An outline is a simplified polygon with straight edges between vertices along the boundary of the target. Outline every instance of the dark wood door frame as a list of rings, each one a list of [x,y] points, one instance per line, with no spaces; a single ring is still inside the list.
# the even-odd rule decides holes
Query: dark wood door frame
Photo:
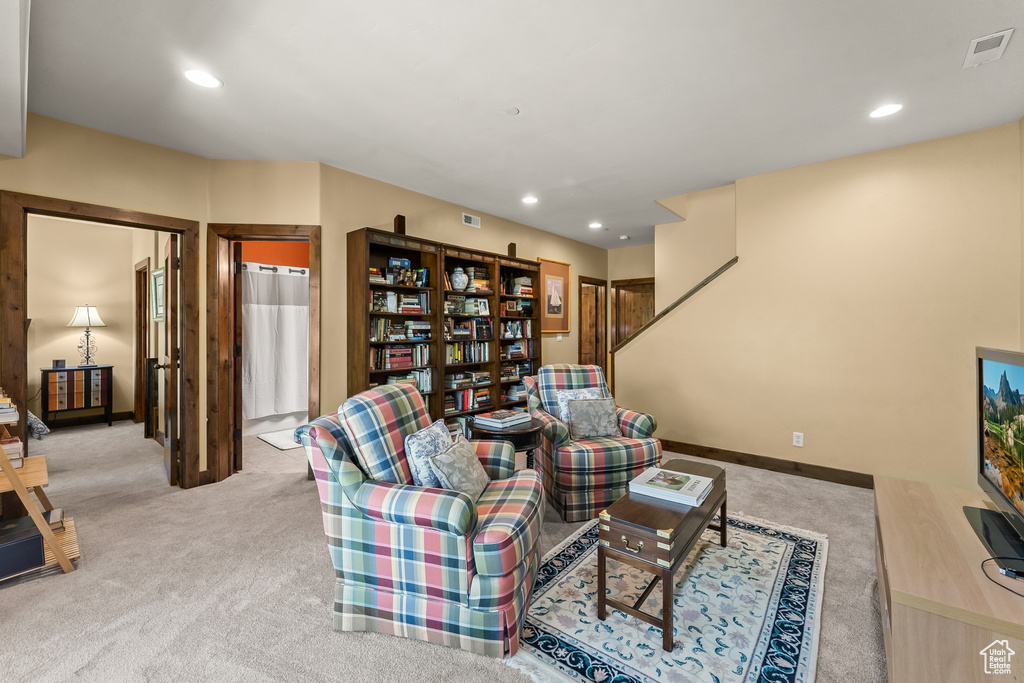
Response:
[[[149,292],[150,258],[148,257],[135,264],[134,268],[135,282],[135,309],[134,342],[135,350],[133,422],[138,423],[144,421],[147,389],[146,360],[150,355],[149,342]]]
[[[607,295],[608,281],[581,275],[578,279],[578,294],[577,299],[580,303],[578,317],[579,328],[578,341],[578,360],[582,354],[584,331],[582,323],[583,319],[583,291],[584,285],[599,287],[602,296],[598,296],[595,304],[596,308],[596,317],[595,328],[598,334],[598,341],[596,345],[596,352],[600,360],[599,364],[607,376]]]
[[[233,359],[235,355],[233,331],[235,327],[232,261],[232,243],[239,241],[309,241],[310,272],[309,389],[309,416],[314,417],[320,415],[320,318],[321,226],[311,225],[209,224],[207,235],[207,332],[208,336],[207,411],[207,470],[203,473],[213,481],[221,481],[235,472],[234,430],[241,430],[242,425],[237,423],[234,414]]]
[[[183,473],[181,487],[188,488],[200,485],[199,456],[199,277],[199,222],[185,219],[34,195],[0,190],[0,346],[0,382],[23,416],[14,430],[28,446],[26,413],[27,385],[27,230],[29,215],[41,215],[86,221],[94,223],[175,233],[182,236],[182,249],[183,395],[182,449]]]

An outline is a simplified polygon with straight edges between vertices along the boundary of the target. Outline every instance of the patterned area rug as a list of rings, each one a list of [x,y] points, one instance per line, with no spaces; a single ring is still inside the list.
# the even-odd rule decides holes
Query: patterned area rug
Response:
[[[717,532],[707,531],[676,574],[674,590],[674,650],[670,654],[662,649],[662,631],[610,607],[605,622],[596,618],[596,577],[597,520],[587,525],[544,557],[520,641],[520,651],[508,663],[539,681],[595,681],[601,683],[624,683],[654,681],[724,683],[729,682],[812,683],[815,677],[820,613],[827,549],[826,536],[738,515],[728,517],[728,548],[719,546]],[[610,595],[629,604],[634,603],[653,576],[609,558],[607,584]],[[656,587],[641,609],[660,616],[661,587]]]

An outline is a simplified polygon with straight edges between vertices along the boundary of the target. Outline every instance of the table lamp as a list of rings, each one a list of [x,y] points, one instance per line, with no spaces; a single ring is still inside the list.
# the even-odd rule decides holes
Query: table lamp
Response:
[[[78,349],[83,359],[82,366],[89,366],[94,365],[94,359],[97,349],[95,341],[91,336],[90,327],[106,327],[105,323],[101,319],[95,306],[83,305],[85,306],[76,306],[75,311],[67,327],[85,327],[85,332],[80,341]]]

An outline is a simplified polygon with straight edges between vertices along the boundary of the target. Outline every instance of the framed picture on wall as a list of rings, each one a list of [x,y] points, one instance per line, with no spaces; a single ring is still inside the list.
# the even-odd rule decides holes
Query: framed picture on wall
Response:
[[[570,329],[571,279],[570,264],[563,262],[541,258],[537,258],[540,264],[541,324],[541,332],[546,333],[568,333]]]
[[[165,282],[165,269],[158,269],[153,272],[151,276],[151,316],[153,321],[158,322],[163,322],[165,314],[164,309],[164,304],[165,296],[164,292]]]

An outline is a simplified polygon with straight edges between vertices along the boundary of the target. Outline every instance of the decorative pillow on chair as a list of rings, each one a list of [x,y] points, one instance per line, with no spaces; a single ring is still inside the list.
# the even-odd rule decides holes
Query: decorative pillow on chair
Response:
[[[427,427],[407,436],[405,440],[405,450],[407,459],[410,465],[414,485],[435,488],[442,488],[442,484],[430,467],[430,457],[438,454],[451,447],[453,442],[449,431],[443,421],[439,419]]]
[[[603,398],[603,390],[599,387],[591,387],[589,388],[556,390],[556,397],[558,404],[558,418],[563,422],[567,424],[571,422],[571,412],[567,403],[573,399],[592,399]]]
[[[570,399],[567,404],[571,418],[569,424],[570,432],[572,440],[595,437],[608,436],[622,436],[618,423],[614,398],[599,398],[595,399]]]
[[[460,434],[456,438],[451,446],[441,453],[433,456],[429,460],[431,469],[440,481],[442,488],[458,491],[466,494],[475,502],[482,493],[490,480],[477,456],[473,445]]]

